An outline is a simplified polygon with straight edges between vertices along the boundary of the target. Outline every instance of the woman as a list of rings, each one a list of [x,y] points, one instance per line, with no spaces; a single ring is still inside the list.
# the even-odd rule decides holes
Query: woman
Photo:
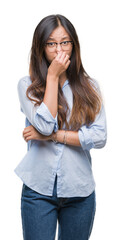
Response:
[[[81,60],[79,43],[76,31],[70,21],[62,15],[51,15],[44,18],[37,26],[34,33],[31,51],[30,64],[30,75],[19,80],[18,85],[18,91],[21,108],[26,117],[26,126],[23,132],[23,136],[28,145],[28,149],[27,153],[15,170],[16,174],[22,179],[23,183],[21,202],[21,209],[23,232],[24,240],[54,240],[56,231],[57,219],[58,221],[58,240],[85,240],[89,239],[91,232],[95,214],[95,183],[92,172],[91,163],[90,149],[104,147],[106,142],[106,123],[104,107],[101,98],[100,90],[96,81],[90,78],[84,69]]]

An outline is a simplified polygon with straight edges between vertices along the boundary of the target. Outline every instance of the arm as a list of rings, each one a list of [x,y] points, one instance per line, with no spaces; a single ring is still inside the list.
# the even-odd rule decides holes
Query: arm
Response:
[[[23,136],[26,142],[33,139],[41,141],[45,140],[46,141],[51,140],[70,145],[76,146],[80,146],[84,149],[82,150],[89,150],[92,148],[101,148],[105,146],[107,137],[106,119],[105,114],[104,108],[102,105],[102,108],[100,112],[97,116],[94,122],[88,127],[85,125],[82,126],[79,130],[80,131],[72,131],[58,130],[55,134],[54,132],[49,136],[44,136],[37,131],[33,126],[26,127],[23,132]]]
[[[51,140],[54,140],[52,141],[63,143],[69,145],[77,146],[81,146],[79,139],[78,132],[79,131],[72,131],[58,130],[57,132],[52,134],[51,136]]]
[[[43,100],[44,103],[48,108],[54,118],[55,118],[57,114],[58,102],[58,77],[57,77],[53,75],[50,75],[49,73],[47,74],[46,87],[45,94]]]
[[[54,132],[49,136],[45,136],[39,133],[33,126],[28,126],[30,127],[26,127],[23,132],[23,136],[25,141],[28,142],[30,140],[35,140],[44,141],[42,140],[46,141],[51,140],[66,144],[76,146],[81,146],[80,143],[78,135],[78,132],[76,131],[72,131],[58,130],[55,134]]]
[[[59,78],[62,73],[65,72],[68,67],[70,63],[69,56],[63,52],[59,52],[58,54],[51,63],[48,69],[48,72],[46,82],[46,88],[44,96],[43,101],[46,105],[51,113],[53,117],[55,117],[57,113],[58,105],[58,88]]]
[[[97,149],[102,148],[105,146],[107,139],[107,129],[106,118],[104,106],[102,103],[102,107],[100,111],[96,117],[94,122],[89,126],[84,125],[78,130],[80,131],[70,131],[60,130],[55,133],[53,133],[51,139],[62,143],[67,142],[65,143],[71,145],[76,146],[80,146],[84,149],[82,150],[88,150],[88,152],[91,148],[95,148]]]
[[[18,91],[19,99],[22,111],[28,119],[31,124],[37,129],[37,131],[44,135],[49,135],[54,131],[52,130],[57,131],[58,127],[57,122],[57,114],[55,118],[53,117],[48,108],[43,101],[40,105],[35,107],[33,102],[28,99],[26,95],[26,91],[28,87],[31,83],[31,81],[29,77],[25,77],[25,78],[20,79],[18,83]]]
[[[106,118],[104,106],[102,104],[102,107],[99,113],[96,117],[94,122],[89,126],[84,125],[79,129],[78,134],[80,142],[81,145],[84,150],[89,150],[93,148],[100,149],[98,148],[103,148],[105,146],[107,139],[107,129]]]
[[[18,93],[21,106],[21,109],[28,119],[31,124],[37,129],[37,131],[44,135],[51,135],[52,131],[56,132],[58,128],[57,119],[57,112],[58,98],[57,100],[58,92],[58,85],[59,77],[68,67],[70,63],[69,56],[64,53],[60,52],[57,56],[52,62],[49,67],[47,76],[45,93],[44,96],[43,101],[40,105],[40,106],[35,107],[33,102],[28,99],[26,95],[26,91],[31,82],[29,77],[26,77],[20,80],[18,84]]]

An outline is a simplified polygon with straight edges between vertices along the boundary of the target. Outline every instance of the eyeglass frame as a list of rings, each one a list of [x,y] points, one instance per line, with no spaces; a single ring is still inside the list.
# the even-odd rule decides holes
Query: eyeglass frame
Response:
[[[68,41],[63,41],[59,43],[55,42],[49,42],[45,43],[45,46],[49,47],[49,45],[47,44],[52,43],[57,44],[52,47],[49,48],[52,49],[54,48],[54,50],[57,49],[57,45],[61,45],[59,46],[63,47],[62,44],[62,43],[66,42],[74,44],[72,43],[74,42],[70,40]]]

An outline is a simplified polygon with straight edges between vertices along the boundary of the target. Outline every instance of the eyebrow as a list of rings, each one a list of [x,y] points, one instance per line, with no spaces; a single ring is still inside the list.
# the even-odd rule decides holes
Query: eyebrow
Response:
[[[49,37],[48,40],[52,40],[54,41],[56,40],[52,37]],[[66,36],[64,37],[60,40],[64,40],[70,37]]]

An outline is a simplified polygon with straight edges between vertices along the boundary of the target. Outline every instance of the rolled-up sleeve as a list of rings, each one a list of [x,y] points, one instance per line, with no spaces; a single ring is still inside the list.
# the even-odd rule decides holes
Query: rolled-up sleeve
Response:
[[[54,131],[56,132],[58,129],[57,116],[54,118],[50,112],[47,106],[46,106],[43,101],[39,106],[35,106],[33,102],[27,98],[26,93],[26,91],[28,87],[30,82],[29,77],[25,77],[25,78],[20,79],[17,86],[19,98],[21,110],[25,115],[29,121],[41,134],[45,135],[49,135]]]
[[[89,150],[93,148],[103,148],[105,146],[107,138],[106,114],[105,113],[104,105],[103,104],[99,113],[96,117],[95,121],[89,126],[84,125],[79,129],[78,134],[80,143],[84,151],[85,150]]]

